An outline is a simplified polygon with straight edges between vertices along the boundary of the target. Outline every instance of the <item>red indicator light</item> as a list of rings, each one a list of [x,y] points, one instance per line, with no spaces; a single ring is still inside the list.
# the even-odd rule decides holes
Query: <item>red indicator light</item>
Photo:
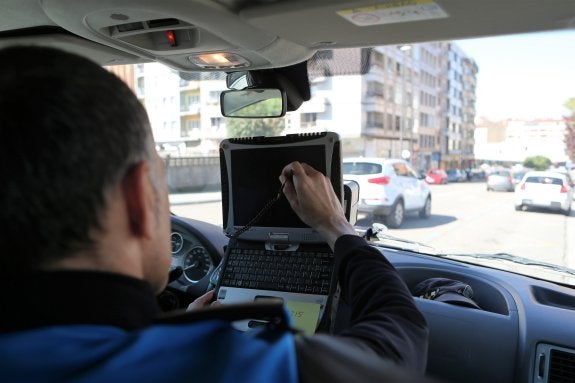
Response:
[[[166,36],[171,47],[175,47],[177,45],[176,40],[175,34],[173,30],[167,30],[166,32],[165,30]]]

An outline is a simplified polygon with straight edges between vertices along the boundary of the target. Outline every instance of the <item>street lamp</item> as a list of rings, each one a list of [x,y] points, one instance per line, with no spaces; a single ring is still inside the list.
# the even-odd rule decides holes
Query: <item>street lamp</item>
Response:
[[[407,52],[411,50],[412,46],[410,45],[401,45],[397,47],[402,53],[402,99],[401,120],[399,140],[400,152],[403,158],[405,156],[409,157],[412,153],[405,153],[403,149],[403,141],[404,131],[406,127],[407,114],[406,93],[406,58]]]

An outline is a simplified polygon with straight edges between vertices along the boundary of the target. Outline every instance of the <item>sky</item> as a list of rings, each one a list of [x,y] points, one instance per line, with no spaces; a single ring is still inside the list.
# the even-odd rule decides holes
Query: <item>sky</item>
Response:
[[[535,119],[540,118],[560,118],[569,114],[564,105],[569,98],[575,98],[575,30],[570,31],[552,32],[455,41],[467,56],[473,58],[478,65],[476,113],[477,117],[486,117],[492,120],[515,118]]]

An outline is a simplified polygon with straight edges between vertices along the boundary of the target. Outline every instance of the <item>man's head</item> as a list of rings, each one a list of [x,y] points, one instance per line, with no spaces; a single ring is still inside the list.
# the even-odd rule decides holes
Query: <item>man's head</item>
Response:
[[[123,82],[106,70],[84,58],[48,48],[16,47],[0,50],[0,179],[3,184],[0,200],[0,270],[22,272],[54,267],[89,254],[97,257],[102,251],[117,251],[119,257],[126,253],[142,252],[145,259],[140,275],[159,286],[166,281],[152,273],[166,273],[169,262],[169,230],[167,196],[161,163],[155,152],[147,115],[142,105]],[[157,215],[151,219],[150,213],[155,211]],[[101,269],[107,270],[106,261]],[[153,267],[167,268],[159,271]]]

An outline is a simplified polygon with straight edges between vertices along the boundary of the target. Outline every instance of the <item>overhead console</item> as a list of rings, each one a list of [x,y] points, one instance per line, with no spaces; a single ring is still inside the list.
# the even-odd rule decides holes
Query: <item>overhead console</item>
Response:
[[[41,4],[46,14],[54,23],[71,32],[85,38],[135,55],[146,61],[158,61],[180,71],[215,70],[244,68],[251,69],[291,65],[302,61],[312,56],[314,51],[251,26],[237,14],[215,2],[199,1],[177,2],[167,1],[105,0],[80,2],[73,0],[44,0]]]

